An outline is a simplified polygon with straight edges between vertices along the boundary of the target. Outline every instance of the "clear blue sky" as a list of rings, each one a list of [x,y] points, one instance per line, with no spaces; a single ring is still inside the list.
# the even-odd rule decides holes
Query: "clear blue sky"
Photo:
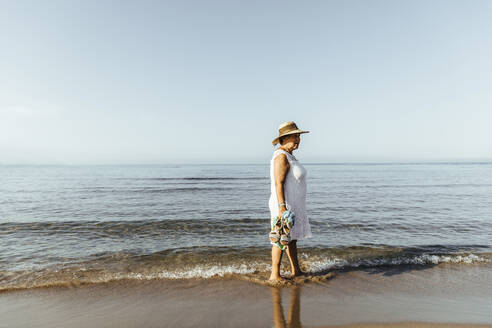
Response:
[[[478,160],[492,158],[492,1],[231,1],[16,1],[0,1],[0,164],[98,164],[247,162],[261,164],[270,160],[278,124],[292,119],[312,133],[302,135],[297,157],[304,162]]]

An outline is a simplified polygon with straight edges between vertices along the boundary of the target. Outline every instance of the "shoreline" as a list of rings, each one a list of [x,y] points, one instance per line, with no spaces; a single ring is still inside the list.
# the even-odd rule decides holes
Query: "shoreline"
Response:
[[[244,248],[239,251],[234,247],[210,247],[201,249],[197,253],[195,248],[170,249],[145,255],[122,252],[100,256],[94,259],[84,259],[69,265],[55,264],[36,270],[16,271],[14,267],[9,271],[0,271],[0,293],[37,288],[48,288],[106,283],[121,280],[144,280],[215,279],[227,278],[245,280],[265,285],[271,285],[264,280],[269,271],[271,260],[266,249],[255,247]],[[299,254],[301,261],[301,269],[309,275],[296,280],[296,284],[314,282],[329,279],[332,275],[357,270],[373,270],[389,272],[397,272],[411,268],[415,270],[433,267],[440,264],[467,265],[492,265],[492,253],[475,251],[464,248],[458,249],[451,247],[447,249],[438,245],[419,248],[413,247],[382,246],[378,247],[362,246],[343,246],[326,249],[305,246]],[[288,259],[284,257],[282,262],[285,268],[289,267]],[[187,256],[187,260],[183,262],[183,256]]]
[[[492,327],[492,267],[488,265],[451,265],[444,264],[431,267],[403,267],[384,270],[371,268],[336,273],[328,279],[277,288],[237,279],[204,279],[129,281],[118,281],[69,287],[42,288],[0,293],[0,316],[4,325],[10,327],[51,327],[55,326],[72,327],[96,326],[101,327],[212,327],[223,326],[246,327],[287,327],[290,320],[290,327],[403,327]]]

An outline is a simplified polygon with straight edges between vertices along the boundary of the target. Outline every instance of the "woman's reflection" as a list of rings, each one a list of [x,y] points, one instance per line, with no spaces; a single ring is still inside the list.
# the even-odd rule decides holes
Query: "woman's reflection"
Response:
[[[286,324],[284,316],[283,309],[281,301],[281,288],[277,288],[273,287],[271,289],[272,294],[273,312],[273,320],[275,328],[298,328],[302,327],[300,320],[300,288],[297,286],[292,286],[290,290],[291,295],[288,316],[288,323]]]

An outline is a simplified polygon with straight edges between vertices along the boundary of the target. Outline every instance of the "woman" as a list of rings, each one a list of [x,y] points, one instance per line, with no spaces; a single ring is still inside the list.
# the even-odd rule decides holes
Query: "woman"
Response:
[[[285,248],[286,248],[291,267],[292,277],[300,276],[304,274],[300,269],[297,256],[297,241],[312,236],[309,222],[306,213],[306,170],[297,160],[292,153],[299,146],[300,140],[300,134],[310,132],[308,131],[300,130],[292,120],[279,125],[279,135],[273,141],[273,146],[280,142],[280,146],[275,150],[270,163],[271,193],[269,201],[269,206],[272,220],[271,225],[274,226],[278,216],[282,216],[287,211],[293,212],[295,216],[293,225],[290,231],[290,240]],[[281,243],[271,241],[272,247],[272,270],[270,278],[271,281],[281,281],[286,280],[280,274],[280,263],[284,248]]]

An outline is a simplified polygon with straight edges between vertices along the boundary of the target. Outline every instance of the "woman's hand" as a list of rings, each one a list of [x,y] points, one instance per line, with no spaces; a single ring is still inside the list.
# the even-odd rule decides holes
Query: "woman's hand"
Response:
[[[283,205],[279,207],[279,216],[283,216],[282,215],[286,210],[287,212],[287,209],[285,205]]]

